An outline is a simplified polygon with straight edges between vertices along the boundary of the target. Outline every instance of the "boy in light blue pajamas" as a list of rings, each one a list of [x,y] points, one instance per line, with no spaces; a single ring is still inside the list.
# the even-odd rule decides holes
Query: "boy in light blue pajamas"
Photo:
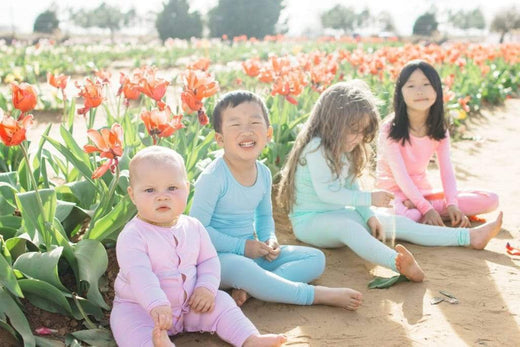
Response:
[[[271,192],[272,179],[269,169],[257,159],[272,134],[265,105],[261,99],[253,93],[245,91],[235,91],[227,94],[217,103],[213,115],[216,142],[225,149],[223,155],[215,159],[201,174],[195,184],[195,190],[190,215],[198,219],[206,228],[217,251],[221,264],[221,288],[233,288],[232,295],[238,305],[242,305],[249,296],[266,301],[304,305],[323,304],[337,306],[353,310],[357,309],[361,303],[362,294],[349,288],[331,288],[306,284],[322,275],[325,267],[325,256],[320,250],[302,246],[280,246],[277,241],[272,213]]]

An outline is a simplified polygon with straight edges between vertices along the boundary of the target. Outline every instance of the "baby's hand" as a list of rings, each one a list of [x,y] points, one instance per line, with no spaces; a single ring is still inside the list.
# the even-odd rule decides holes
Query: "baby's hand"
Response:
[[[210,312],[214,309],[215,305],[215,297],[213,293],[208,289],[204,287],[198,287],[194,289],[194,290],[188,302],[192,310],[198,313]]]
[[[150,314],[154,322],[155,326],[163,330],[167,330],[171,328],[173,322],[172,319],[172,312],[170,306],[164,305],[153,308],[150,313]]]
[[[276,259],[279,255],[281,251],[281,249],[277,241],[272,239],[269,239],[266,243],[271,249],[269,253],[265,256],[266,260],[270,261],[270,262]]]
[[[263,257],[267,255],[271,252],[271,247],[270,247],[265,243],[255,240],[246,240],[244,255],[249,258],[255,259],[256,258]]]
[[[391,193],[387,191],[382,190],[378,190],[371,193],[371,197],[372,205],[378,207],[391,207],[390,203],[394,197],[395,196]]]

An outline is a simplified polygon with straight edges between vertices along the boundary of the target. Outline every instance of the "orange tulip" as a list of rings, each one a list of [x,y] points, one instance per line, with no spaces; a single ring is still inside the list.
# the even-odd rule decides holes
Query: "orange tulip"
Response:
[[[169,106],[165,106],[162,110],[158,109],[154,109],[150,111],[143,111],[140,116],[143,121],[148,132],[152,136],[154,145],[157,144],[157,137],[168,137],[172,135],[175,131],[184,127],[181,122],[182,118],[182,115],[173,115]]]
[[[52,86],[56,88],[64,90],[66,88],[69,78],[70,77],[62,74],[56,75],[55,75],[49,72],[47,74],[47,82]]]
[[[123,73],[121,71],[120,82],[120,87],[118,91],[117,95],[123,94],[126,100],[136,100],[140,97],[141,91],[138,83],[131,79]]]
[[[89,129],[86,134],[95,145],[88,144],[84,146],[84,151],[88,153],[99,152],[102,158],[107,158],[110,159],[93,172],[92,178],[95,179],[104,175],[106,171],[110,168],[113,173],[118,164],[118,157],[122,156],[123,152],[122,143],[123,133],[121,125],[114,123],[110,129],[106,128],[99,130]]]
[[[195,112],[199,113],[201,111],[205,114],[203,110],[203,105],[202,100],[215,94],[219,88],[218,82],[208,73],[202,71],[192,70],[187,70],[183,76],[184,86],[182,94],[181,92],[181,97],[183,109],[187,112]],[[207,117],[199,117],[199,122],[204,126],[209,120],[206,120]]]
[[[19,85],[15,83],[11,83],[12,95],[12,100],[14,107],[24,113],[29,111],[33,109],[36,105],[37,101],[37,95],[35,89],[31,85],[26,83],[22,83]]]
[[[26,130],[32,123],[33,116],[29,114],[24,116],[17,120],[10,116],[4,116],[2,112],[2,117],[0,124],[0,137],[3,143],[7,146],[14,146],[18,145],[26,139]]]
[[[157,78],[154,76],[151,77],[149,75],[148,78],[142,78],[139,83],[140,91],[149,97],[159,102],[166,93],[166,89],[169,84],[169,82],[161,78]]]
[[[187,66],[188,69],[196,70],[207,71],[209,67],[211,62],[210,59],[206,58],[202,57],[204,58],[201,58],[192,63],[189,63]]]
[[[84,107],[78,110],[78,114],[86,114],[91,108],[95,108],[101,104],[103,100],[102,93],[102,87],[101,83],[97,82],[94,83],[91,79],[87,78],[83,87],[76,83],[76,87],[80,89],[79,96],[84,98]]]
[[[255,77],[259,75],[261,66],[260,63],[259,59],[257,59],[253,58],[242,62],[242,66],[245,72],[248,76]]]

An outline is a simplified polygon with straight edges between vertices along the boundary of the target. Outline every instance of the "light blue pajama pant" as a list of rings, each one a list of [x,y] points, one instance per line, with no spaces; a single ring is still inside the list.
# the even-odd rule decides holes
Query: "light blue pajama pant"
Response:
[[[232,253],[218,253],[221,264],[221,288],[225,289],[232,288],[245,290],[250,296],[264,301],[286,303],[302,305],[311,305],[314,300],[314,286],[306,284],[319,277],[325,269],[325,256],[322,251],[310,247],[282,245],[279,257],[271,262],[262,257],[254,259]]]
[[[395,260],[397,255],[396,251],[372,236],[367,225],[359,213],[351,207],[339,210],[314,214],[291,219],[296,239],[314,246],[328,248],[348,246],[358,255],[364,259],[373,263],[381,265],[396,271]],[[469,228],[453,228],[434,226],[417,223],[405,217],[376,211],[376,216],[381,223],[387,239],[392,238],[392,230],[395,230],[395,238],[425,246],[468,246],[470,242]]]

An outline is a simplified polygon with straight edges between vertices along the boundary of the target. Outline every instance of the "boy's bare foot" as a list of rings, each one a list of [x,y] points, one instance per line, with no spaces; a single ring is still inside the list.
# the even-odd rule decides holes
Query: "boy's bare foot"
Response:
[[[278,334],[260,334],[256,335],[252,335],[247,338],[242,347],[275,347],[280,346],[286,342],[288,338],[284,335]]]
[[[348,310],[357,310],[361,306],[362,302],[362,294],[355,290],[348,288],[333,288],[321,286],[315,286],[314,300],[313,304],[323,304],[333,306],[341,307]]]
[[[174,346],[169,337],[166,330],[163,330],[158,327],[155,327],[152,332],[152,336],[153,346],[156,347],[169,347]]]
[[[489,241],[493,238],[500,232],[502,224],[503,218],[503,213],[502,210],[494,221],[483,224],[474,228],[470,229],[470,247],[477,249],[484,249]]]
[[[231,296],[239,307],[241,306],[251,297],[245,290],[241,289],[232,289],[231,294]]]
[[[424,273],[416,261],[412,253],[407,250],[402,244],[396,244],[395,249],[398,253],[395,262],[397,270],[406,277],[410,280],[416,282],[422,282],[424,278]]]

